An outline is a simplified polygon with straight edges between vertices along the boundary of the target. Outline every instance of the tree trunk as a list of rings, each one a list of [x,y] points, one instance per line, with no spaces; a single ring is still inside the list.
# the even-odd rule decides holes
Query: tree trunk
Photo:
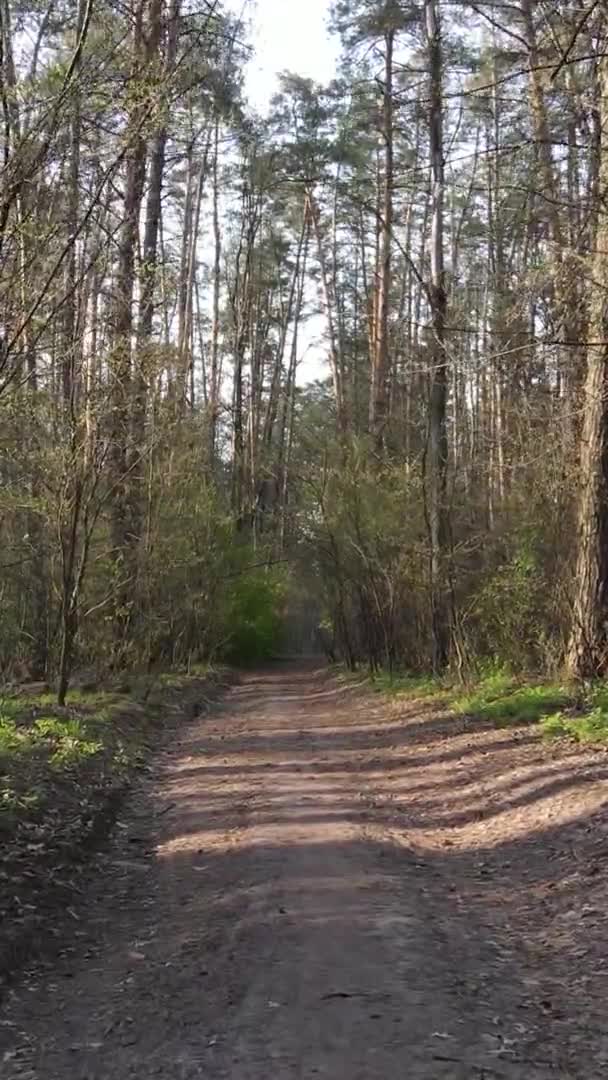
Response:
[[[380,263],[378,276],[373,361],[370,400],[370,432],[377,447],[383,444],[388,416],[388,381],[390,361],[389,346],[389,314],[392,260],[393,198],[394,177],[393,168],[393,64],[395,29],[390,27],[385,34],[385,76],[383,94],[383,120],[382,135],[384,143],[384,170],[382,203],[380,227]]]
[[[592,273],[592,292],[589,325],[589,338],[580,457],[580,489],[578,519],[578,550],[576,563],[571,636],[568,653],[568,668],[575,678],[588,678],[605,674],[608,669],[608,227],[608,209],[602,197],[599,201],[598,218]],[[601,193],[608,189],[608,62],[604,32],[599,69],[602,138],[599,183]],[[608,30],[608,16],[604,16],[603,30]]]
[[[212,211],[214,243],[213,280],[211,362],[209,396],[209,431],[208,435],[209,455],[209,463],[212,468],[215,459],[219,406],[220,384],[219,361],[220,317],[221,266],[222,248],[222,239],[219,209],[219,164],[218,160],[219,150],[219,117],[216,116],[214,135],[214,147],[212,177],[213,181],[213,207]]]
[[[137,349],[136,398],[134,409],[134,422],[135,442],[141,441],[148,379],[149,350],[153,327],[155,290],[157,281],[158,253],[163,185],[168,134],[169,117],[165,111],[154,139],[151,151],[144,227]],[[174,68],[177,46],[177,27],[179,14],[180,0],[172,0],[168,16],[167,38],[164,65],[165,76],[169,75]],[[149,47],[155,52],[160,51],[162,32],[162,0],[153,0],[150,11]]]
[[[320,226],[320,211],[313,193],[310,188],[307,192],[307,200],[310,217],[316,241],[319,265],[321,274],[321,293],[327,322],[330,350],[330,359],[337,416],[338,433],[342,438],[347,432],[346,406],[344,392],[344,373],[343,360],[340,339],[336,329],[336,322],[335,299],[331,289]]]
[[[81,96],[77,71],[73,95],[72,113],[70,123],[69,177],[67,203],[67,223],[68,237],[71,242],[66,262],[64,318],[64,338],[62,372],[63,400],[65,409],[72,423],[75,423],[76,360],[78,345],[77,320],[77,252],[76,239],[80,201],[80,157],[81,135]],[[76,29],[76,42],[82,31],[85,13],[83,0],[79,0]]]
[[[446,667],[449,655],[450,623],[447,562],[449,529],[447,498],[448,437],[447,430],[448,368],[446,345],[446,324],[447,302],[444,257],[444,173],[442,51],[441,30],[436,0],[425,0],[425,18],[430,84],[430,148],[432,193],[430,302],[431,306],[431,380],[429,414],[429,441],[427,455],[427,508],[430,546],[430,570],[433,670],[439,672]]]
[[[137,541],[136,524],[131,518],[129,494],[129,469],[132,464],[130,450],[132,391],[132,345],[134,292],[140,216],[145,180],[147,144],[142,129],[144,103],[135,104],[127,123],[126,139],[130,140],[126,157],[122,218],[118,242],[118,261],[112,305],[111,349],[110,354],[111,403],[110,463],[113,483],[112,518],[112,541],[117,577],[123,578],[125,565],[133,563],[133,549]],[[136,0],[132,36],[132,77],[134,81],[141,79],[145,68],[144,35],[144,6],[147,0]],[[116,636],[120,650],[132,603],[131,591],[128,584],[117,587],[115,600]]]

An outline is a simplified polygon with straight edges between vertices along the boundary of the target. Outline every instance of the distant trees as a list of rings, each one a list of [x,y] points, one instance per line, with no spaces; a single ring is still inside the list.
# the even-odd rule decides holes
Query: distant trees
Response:
[[[601,60],[604,35],[601,6],[560,4],[548,20],[530,3],[508,10],[462,3],[440,14],[437,4],[398,5],[399,25],[391,51],[379,30],[393,12],[390,3],[335,3],[335,17],[349,50],[343,77],[350,89],[349,126],[361,132],[359,161],[350,152],[340,166],[338,196],[344,207],[334,265],[342,323],[353,326],[343,363],[356,399],[369,391],[369,426],[354,422],[353,436],[369,431],[369,466],[388,495],[400,468],[404,468],[406,525],[392,509],[384,526],[396,540],[401,569],[390,569],[390,557],[370,554],[381,538],[376,529],[377,501],[345,490],[344,476],[333,481],[352,507],[327,540],[334,553],[322,574],[348,571],[335,622],[350,608],[350,637],[374,664],[391,656],[424,665],[467,664],[481,654],[526,667],[558,664],[568,650],[573,671],[602,671],[606,660],[597,629],[603,625],[603,511],[600,374],[589,363],[583,426],[579,423],[585,351],[597,366],[603,337],[597,319],[599,250],[592,272],[586,250],[599,241]],[[374,95],[388,88],[387,62],[392,70],[392,228],[383,232],[383,156],[365,136],[380,114]],[[388,413],[380,456],[374,424],[378,345],[385,331],[378,318],[387,234],[391,254],[387,336],[391,360],[387,389]],[[568,535],[556,541],[557,524],[574,523],[578,512],[580,550]],[[582,439],[580,499],[575,444]],[[585,664],[573,658],[584,640],[588,655]],[[332,480],[324,465],[323,503]],[[367,370],[361,345],[369,339]],[[428,604],[420,587],[430,581]]]
[[[562,0],[549,13],[524,0],[517,6],[341,0],[333,5],[333,22],[344,43],[344,62],[330,87],[285,73],[266,119],[252,115],[243,96],[243,31],[220,5],[202,0],[135,0],[128,5],[78,3],[72,8],[0,3],[0,301],[0,516],[2,527],[0,670],[56,678],[64,699],[74,665],[111,668],[190,661],[252,638],[238,621],[275,628],[274,616],[254,617],[253,602],[284,604],[281,575],[288,562],[309,584],[310,602],[347,662],[442,668],[497,659],[523,669],[567,664],[581,678],[603,673],[606,665],[606,357],[605,353],[606,5]],[[327,363],[314,384],[301,386],[301,359],[312,345]]]

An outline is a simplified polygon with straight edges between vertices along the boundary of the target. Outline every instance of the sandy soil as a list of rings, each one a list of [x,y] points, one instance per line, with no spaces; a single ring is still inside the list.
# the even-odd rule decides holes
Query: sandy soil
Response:
[[[180,744],[164,754],[123,815],[116,841],[100,859],[88,893],[48,929],[55,940],[53,961],[27,972],[9,996],[0,1025],[0,1076],[5,1080],[123,1080],[127,1078],[284,1080],[324,1077],[330,1080],[543,1080],[554,1077],[594,1080],[608,1075],[607,953],[608,759],[604,753],[544,745],[530,729],[499,731],[464,723],[424,702],[392,705],[309,667],[282,667],[246,676],[230,690],[222,707],[185,728]]]

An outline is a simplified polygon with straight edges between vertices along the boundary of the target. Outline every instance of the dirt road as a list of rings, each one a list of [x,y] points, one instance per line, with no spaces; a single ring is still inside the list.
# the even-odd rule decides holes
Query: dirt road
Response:
[[[368,693],[343,687],[324,672],[284,667],[244,677],[220,708],[190,726],[179,745],[164,755],[128,809],[91,890],[57,925],[59,957],[26,977],[13,992],[0,1027],[0,1076],[12,1080],[125,1080],[129,1078],[271,1080],[324,1077],[328,1080],[539,1080],[554,1076],[591,1080],[608,1075],[608,1029],[603,1002],[608,980],[606,952],[606,756],[545,747],[529,732],[476,729],[422,702],[391,708]]]

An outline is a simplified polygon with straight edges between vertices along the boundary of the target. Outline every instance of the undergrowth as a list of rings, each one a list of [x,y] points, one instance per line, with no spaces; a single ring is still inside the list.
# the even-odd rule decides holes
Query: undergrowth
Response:
[[[155,738],[155,730],[162,721],[168,695],[179,694],[202,679],[213,676],[210,668],[198,669],[190,674],[178,673],[153,677],[138,676],[123,685],[120,692],[70,690],[65,707],[59,708],[52,693],[13,693],[0,698],[0,838],[5,840],[23,829],[42,835],[85,826],[94,808],[109,792],[121,789],[131,769],[139,764]]]
[[[487,721],[497,727],[539,724],[546,737],[564,737],[590,743],[608,743],[608,685],[598,684],[584,690],[566,681],[525,681],[500,666],[486,669],[476,680],[464,685],[457,685],[447,677],[442,679],[427,675],[416,675],[381,672],[370,676],[369,683],[373,690],[391,698],[434,698],[461,716]]]
[[[374,691],[393,697],[405,696],[418,697],[438,696],[446,691],[446,686],[438,679],[431,675],[418,675],[403,673],[394,673],[381,671],[375,673],[370,679],[370,685]]]
[[[563,709],[552,713],[544,717],[542,723],[544,734],[548,737],[568,737],[582,743],[608,743],[608,687],[602,684],[597,684],[582,694],[580,700],[569,709]]]
[[[472,688],[464,692],[456,690],[450,701],[451,706],[457,714],[489,720],[499,726],[523,723],[536,723],[551,710],[559,709],[569,704],[572,699],[572,690],[566,686],[556,682],[522,684],[503,671],[485,678]]]
[[[58,707],[50,693],[33,693],[25,689],[0,697],[0,991],[5,973],[14,967],[15,957],[24,958],[36,944],[47,911],[70,903],[80,874],[85,872],[87,852],[99,845],[108,834],[135,770],[144,765],[149,752],[182,721],[201,709],[213,684],[220,682],[220,672],[198,669],[189,674],[176,672],[168,676],[133,675],[121,679],[120,690],[98,691],[72,690],[64,707]]]

